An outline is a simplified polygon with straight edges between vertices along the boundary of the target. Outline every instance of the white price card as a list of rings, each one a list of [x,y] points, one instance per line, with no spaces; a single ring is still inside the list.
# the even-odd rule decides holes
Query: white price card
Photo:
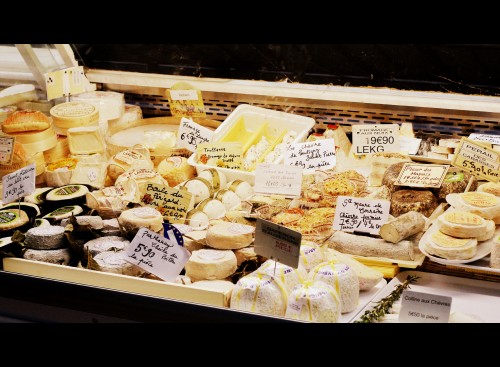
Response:
[[[257,254],[284,264],[297,269],[299,262],[300,250],[300,246],[302,238],[302,234],[280,225],[261,219],[257,219],[254,246],[254,251]]]
[[[211,142],[213,135],[213,131],[187,118],[183,117],[180,122],[179,129],[177,135],[177,147],[185,148],[194,153],[198,144]]]
[[[287,165],[301,167],[304,173],[312,173],[317,170],[327,170],[335,167],[336,163],[336,149],[334,139],[324,139],[311,142],[297,143],[291,144],[285,154],[284,163]]]
[[[255,177],[254,192],[262,194],[274,194],[283,195],[289,197],[300,197],[301,192],[303,173],[302,167],[296,166],[290,166],[278,164],[258,164],[255,171]]]
[[[469,139],[477,141],[486,142],[496,145],[500,145],[500,135],[484,134],[474,133],[469,134]]]
[[[3,205],[17,200],[22,197],[32,194],[35,190],[35,181],[36,171],[35,162],[18,170],[2,177],[2,199]]]
[[[419,187],[425,187],[440,188],[443,181],[450,166],[449,165],[427,164],[405,163],[397,179],[394,184],[402,186]]]
[[[370,199],[365,199],[346,196],[338,196],[333,226],[334,230],[340,230],[346,232],[362,232],[377,235],[382,225],[388,221],[390,208],[390,201],[386,200]]]
[[[131,263],[138,266],[144,270],[155,275],[164,280],[170,282],[174,282],[176,278],[180,273],[191,256],[190,252],[182,246],[182,235],[175,227],[168,225],[165,229],[163,236],[146,228],[140,228],[138,232],[126,250],[126,260]]]
[[[353,150],[354,154],[359,155],[372,154],[382,152],[399,152],[401,148],[399,140],[399,126],[396,124],[377,124],[375,125],[353,125],[352,130]]]
[[[401,310],[399,316],[399,322],[404,323],[448,323],[451,309],[452,297],[431,294],[406,290],[401,294]]]
[[[2,136],[0,138],[0,164],[9,165],[12,163],[14,149],[15,141],[16,137]]]
[[[171,89],[170,92],[171,99],[174,101],[194,101],[198,100],[198,95],[197,90],[177,90]]]
[[[400,142],[400,152],[403,152],[410,155],[415,155],[417,154],[421,144],[422,139],[417,138],[413,138],[404,136],[400,136],[399,138]]]

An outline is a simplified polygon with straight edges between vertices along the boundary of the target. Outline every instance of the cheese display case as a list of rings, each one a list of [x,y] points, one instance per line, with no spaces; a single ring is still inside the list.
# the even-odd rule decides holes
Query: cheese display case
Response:
[[[407,269],[472,278],[479,281],[499,282],[500,222],[499,176],[500,154],[495,138],[500,123],[499,97],[242,80],[230,80],[95,69],[86,68],[85,76],[97,91],[86,90],[66,98],[56,98],[43,120],[22,121],[17,112],[26,111],[19,103],[32,102],[33,95],[22,95],[1,126],[6,139],[16,134],[31,136],[50,133],[50,143],[36,159],[30,140],[16,139],[23,151],[21,164],[3,172],[0,252],[2,256],[3,302],[0,313],[15,320],[65,322],[73,319],[85,322],[173,321],[288,322],[350,323],[394,284],[386,284]],[[28,195],[16,195],[14,188],[28,173],[18,169],[36,161],[36,183]],[[190,98],[202,95],[203,116],[195,116],[195,106],[181,114],[175,108],[183,91]],[[186,140],[180,129],[191,129],[192,137]],[[129,309],[139,302],[144,313]],[[490,292],[500,297],[496,286]],[[20,292],[21,286],[34,292]],[[42,305],[36,312],[29,309]]]

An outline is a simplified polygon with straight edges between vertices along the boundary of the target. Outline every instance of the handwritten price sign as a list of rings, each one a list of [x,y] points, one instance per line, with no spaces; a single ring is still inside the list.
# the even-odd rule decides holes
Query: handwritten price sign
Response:
[[[345,196],[338,196],[337,203],[333,226],[334,230],[339,230],[347,232],[363,232],[373,234],[378,234],[382,225],[387,222],[389,216],[390,206],[390,201],[386,200],[364,199]]]
[[[258,164],[256,170],[254,190],[256,193],[269,194],[281,194],[287,196],[297,197],[300,196],[302,183],[303,171],[301,167],[276,164]]]
[[[3,176],[2,181],[2,199],[3,205],[14,201],[22,197],[29,195],[34,192],[35,188],[35,177],[36,169],[34,163],[25,167],[10,174]]]
[[[182,118],[177,136],[177,146],[180,147],[185,148],[194,153],[198,144],[207,143],[211,141],[213,136],[213,131],[209,129],[198,124],[191,120],[186,118]]]
[[[336,167],[336,156],[334,139],[325,139],[323,140],[318,140],[313,142],[297,143],[291,144],[285,154],[284,163],[287,165],[299,167],[303,168],[304,173],[313,173],[316,169],[325,170]]]
[[[478,177],[494,182],[498,182],[500,178],[500,152],[485,147],[478,142],[463,137],[459,146],[456,150],[452,165],[470,173]]]

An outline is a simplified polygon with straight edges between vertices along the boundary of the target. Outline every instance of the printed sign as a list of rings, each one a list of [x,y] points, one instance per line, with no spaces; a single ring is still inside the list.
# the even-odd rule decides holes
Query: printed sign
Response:
[[[207,128],[200,125],[189,119],[183,117],[181,121],[177,135],[177,147],[185,148],[192,152],[195,152],[197,145],[203,143],[207,143],[211,141],[213,136],[213,131]]]
[[[346,196],[338,196],[333,226],[334,230],[340,230],[346,232],[363,232],[375,235],[379,233],[381,226],[388,221],[390,208],[390,201],[386,200],[365,199]]]
[[[191,199],[192,194],[185,190],[180,190],[163,185],[160,184],[148,183],[144,195],[140,198],[140,202],[156,209],[163,215],[164,219],[171,223],[184,223]]]
[[[448,323],[451,309],[452,297],[437,295],[405,290],[401,296],[402,300],[401,309],[399,316],[399,322],[406,323]]]
[[[410,155],[415,155],[417,154],[421,144],[422,139],[417,138],[413,138],[404,136],[400,136],[399,138],[400,142],[400,152],[403,152]]]
[[[449,165],[425,164],[405,163],[397,179],[394,184],[400,186],[423,187],[429,187],[440,188],[443,181],[449,168]]]
[[[300,246],[302,238],[302,234],[280,225],[261,219],[257,219],[256,223],[255,242],[254,250],[256,254],[269,258],[294,268],[297,268],[299,263],[300,250]]]
[[[1,136],[0,139],[0,164],[9,165],[12,163],[13,155],[14,151],[15,137]]]
[[[86,78],[82,66],[78,66],[76,67],[71,67],[44,74],[46,84],[47,100],[63,97],[68,97],[71,95],[82,93],[86,91],[85,86]]]
[[[400,152],[399,131],[399,126],[396,124],[378,124],[376,125],[353,125],[352,130],[353,150],[354,154],[359,155],[372,154],[380,152]]]
[[[487,142],[496,145],[500,145],[500,135],[481,134],[477,133],[471,133],[469,137],[470,140],[485,142]]]
[[[202,143],[197,146],[196,151],[198,161],[208,166],[223,167],[233,169],[240,169],[242,161],[242,143]]]
[[[206,117],[205,109],[202,96],[201,91],[197,90],[188,83],[181,82],[173,85],[166,93],[169,101],[171,114],[178,117]]]
[[[190,252],[179,244],[172,228],[164,232],[164,236],[143,227],[138,232],[126,250],[126,261],[138,266],[144,270],[155,275],[164,280],[170,282],[174,282],[176,278],[180,273],[191,256]]]
[[[35,181],[36,171],[35,162],[14,172],[10,174],[6,175],[2,177],[2,199],[3,205],[14,201],[22,197],[29,195],[33,193],[35,189]]]
[[[286,165],[295,166],[303,168],[303,173],[311,173],[318,169],[325,170],[336,167],[336,151],[334,139],[324,139],[322,140],[317,140],[312,142],[298,143],[291,144],[285,154],[284,162]]]
[[[462,138],[459,147],[455,150],[455,154],[452,165],[483,179],[494,182],[498,182],[500,178],[500,152],[494,150],[483,146],[479,143],[467,138]]]
[[[303,170],[300,166],[290,166],[278,164],[258,164],[255,171],[255,179],[254,190],[256,193],[267,194],[279,194],[291,197],[299,197],[301,193]]]

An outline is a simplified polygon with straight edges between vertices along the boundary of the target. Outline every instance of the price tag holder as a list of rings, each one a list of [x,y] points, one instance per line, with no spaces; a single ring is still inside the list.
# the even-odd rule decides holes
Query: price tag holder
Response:
[[[16,137],[0,136],[0,164],[6,165],[10,165],[12,162],[14,150],[15,141]]]
[[[376,125],[353,125],[352,128],[353,152],[357,155],[361,155],[372,154],[380,152],[399,152],[401,148],[399,140],[399,126],[396,124],[378,124]]]
[[[173,116],[180,117],[206,117],[205,107],[203,102],[202,93],[191,85],[185,82],[181,82],[173,85],[167,92],[167,99],[169,100],[170,110]]]
[[[197,160],[208,166],[221,167],[232,169],[241,169],[243,150],[241,143],[206,143],[198,144],[196,150]]]
[[[402,300],[401,309],[399,316],[399,322],[404,323],[448,323],[450,315],[452,301],[452,297],[431,294],[405,290],[401,296]]]
[[[163,185],[160,184],[148,183],[144,195],[140,198],[140,202],[145,205],[155,208],[163,215],[164,219],[171,223],[184,223],[192,196],[193,195],[186,190],[180,190]]]
[[[46,84],[47,100],[63,97],[68,97],[71,95],[82,93],[86,91],[85,86],[88,82],[85,76],[82,65],[63,69],[47,73],[44,74]]]
[[[303,169],[303,174],[312,173],[317,170],[325,170],[336,167],[336,149],[334,139],[323,139],[311,142],[297,143],[291,144],[285,153],[284,162],[286,165],[300,167]]]
[[[254,192],[262,194],[274,194],[283,195],[287,197],[299,197],[301,193],[303,173],[303,169],[298,166],[290,166],[278,164],[258,164],[255,171],[255,177]]]
[[[179,244],[178,236],[182,237],[179,231],[172,226],[165,227],[164,236],[144,228],[140,229],[126,250],[126,260],[131,263],[138,266],[142,269],[157,276],[162,279],[169,282],[174,282],[176,278],[180,273],[189,259],[191,255],[189,251]]]
[[[480,143],[466,138],[461,138],[461,141],[458,147],[455,151],[454,160],[450,163],[454,166],[472,174],[478,177],[489,181],[496,182],[500,181],[500,152],[494,150],[486,147]]]
[[[213,131],[205,127],[200,125],[189,119],[183,117],[180,122],[179,129],[177,135],[177,147],[185,148],[194,153],[198,144],[211,142],[213,135]]]
[[[36,171],[35,162],[18,170],[2,177],[2,200],[3,204],[7,204],[11,202],[15,201],[22,197],[32,194],[35,190],[35,181]]]
[[[500,135],[484,134],[475,133],[471,133],[469,136],[470,141],[471,140],[490,143],[494,145],[500,145]]]
[[[421,144],[422,139],[417,138],[413,138],[404,136],[400,136],[399,138],[400,142],[400,152],[403,152],[410,155],[415,155],[417,154]]]
[[[366,199],[344,196],[338,196],[337,201],[335,215],[333,225],[333,229],[348,232],[362,232],[377,235],[382,225],[388,221],[390,208],[390,201],[386,200]]]
[[[443,181],[449,168],[449,165],[425,164],[409,163],[405,163],[397,179],[394,184],[399,186],[422,187],[428,187],[437,188],[441,187]]]
[[[294,268],[297,268],[299,263],[300,247],[302,237],[301,233],[268,221],[261,219],[257,219],[256,223],[255,242],[254,250],[256,254],[269,258]]]

